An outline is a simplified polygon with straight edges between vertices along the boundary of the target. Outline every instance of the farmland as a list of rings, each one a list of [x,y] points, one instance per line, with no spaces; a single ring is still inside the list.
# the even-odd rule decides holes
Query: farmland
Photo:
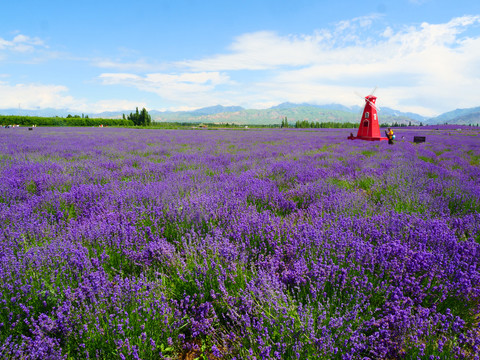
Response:
[[[434,359],[475,358],[480,351],[480,132],[467,129],[398,129],[396,145],[345,140],[351,130],[161,130],[106,128],[37,128],[33,130],[0,128],[0,358],[13,359],[369,359]],[[412,144],[413,135],[426,136],[427,143]]]

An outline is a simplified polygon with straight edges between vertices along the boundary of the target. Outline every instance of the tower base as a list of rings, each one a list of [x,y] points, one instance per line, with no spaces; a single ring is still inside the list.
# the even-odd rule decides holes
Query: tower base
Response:
[[[360,136],[356,136],[356,137],[351,134],[347,139],[352,140],[357,140],[355,139],[370,141],[384,141],[384,140],[388,141],[388,138],[386,137],[372,137]]]

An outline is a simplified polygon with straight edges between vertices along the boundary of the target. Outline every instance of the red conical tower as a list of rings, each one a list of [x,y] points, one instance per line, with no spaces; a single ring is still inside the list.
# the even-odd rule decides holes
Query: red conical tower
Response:
[[[351,140],[358,139],[372,141],[389,140],[385,137],[381,137],[376,105],[375,104],[377,98],[373,94],[365,97],[365,105],[359,127],[358,132],[356,138],[351,135],[347,138]]]

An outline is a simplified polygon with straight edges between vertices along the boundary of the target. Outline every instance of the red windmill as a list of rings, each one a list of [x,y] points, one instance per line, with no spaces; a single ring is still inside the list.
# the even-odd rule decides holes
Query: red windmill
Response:
[[[379,123],[378,121],[377,108],[375,104],[377,98],[373,94],[375,90],[370,94],[365,97],[365,105],[359,127],[358,132],[355,138],[352,133],[348,138],[349,140],[362,139],[360,140],[375,141],[388,140],[388,138],[381,136]]]

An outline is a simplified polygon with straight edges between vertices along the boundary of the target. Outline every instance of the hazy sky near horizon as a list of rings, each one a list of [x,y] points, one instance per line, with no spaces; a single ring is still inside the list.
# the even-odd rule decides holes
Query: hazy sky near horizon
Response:
[[[133,109],[138,106],[153,110],[186,110],[215,105],[238,105],[248,108],[267,108],[283,102],[325,104],[364,105],[356,93],[366,95],[377,85],[378,105],[431,116],[455,109],[480,106],[480,1],[410,0],[385,1],[241,0],[201,0],[72,1],[5,0],[1,7],[3,16],[0,25],[0,109],[12,108],[33,109],[49,108],[68,109],[86,113]]]

